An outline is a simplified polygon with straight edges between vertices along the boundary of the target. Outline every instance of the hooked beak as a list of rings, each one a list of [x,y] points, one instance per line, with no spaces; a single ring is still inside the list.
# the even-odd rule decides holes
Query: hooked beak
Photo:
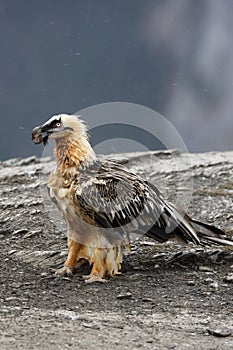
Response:
[[[48,138],[48,134],[47,133],[42,131],[42,126],[37,126],[39,127],[35,127],[32,132],[32,140],[34,144],[40,144],[43,140],[44,145],[48,144],[47,143]]]

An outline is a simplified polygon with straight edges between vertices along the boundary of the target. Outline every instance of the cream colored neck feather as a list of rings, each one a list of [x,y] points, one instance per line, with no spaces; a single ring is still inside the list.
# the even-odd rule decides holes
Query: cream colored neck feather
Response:
[[[93,150],[86,137],[83,136],[74,138],[73,135],[62,138],[56,140],[56,144],[54,154],[56,161],[57,169],[58,173],[63,175],[71,170],[71,168],[78,167],[83,162],[88,164],[93,162],[96,158],[95,154]]]

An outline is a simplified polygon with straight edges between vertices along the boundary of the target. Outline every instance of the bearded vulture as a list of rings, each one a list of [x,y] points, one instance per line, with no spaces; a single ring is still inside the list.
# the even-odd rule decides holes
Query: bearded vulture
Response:
[[[113,161],[97,158],[88,140],[86,126],[78,116],[74,115],[60,114],[52,117],[41,126],[36,127],[32,132],[32,139],[35,144],[43,142],[45,146],[50,138],[55,140],[54,154],[56,162],[56,168],[49,176],[47,182],[48,191],[51,198],[62,212],[66,221],[68,241],[68,255],[63,268],[59,269],[55,274],[71,276],[74,269],[80,266],[83,261],[87,261],[92,267],[90,275],[84,277],[88,283],[97,281],[104,282],[104,277],[119,274],[122,262],[124,249],[130,250],[130,242],[141,234],[145,235],[161,243],[175,237],[180,239],[186,243],[190,242],[204,245],[209,243],[233,245],[233,240],[226,238],[223,232],[219,229],[192,219],[179,208],[165,200],[157,188],[123,166]]]

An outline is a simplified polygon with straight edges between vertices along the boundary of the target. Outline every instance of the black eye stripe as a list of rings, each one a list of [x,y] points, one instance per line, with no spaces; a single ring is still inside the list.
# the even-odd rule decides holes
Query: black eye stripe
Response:
[[[49,130],[57,128],[57,124],[60,123],[61,125],[61,118],[57,119],[54,119],[53,122],[52,120],[50,124],[46,124],[41,128],[41,132],[48,132]]]
[[[61,120],[56,120],[52,121],[53,122],[49,125],[53,128],[56,128],[57,127],[57,123],[61,123]]]
[[[43,133],[46,132],[51,128],[50,125],[44,125],[41,129],[42,134]]]
[[[42,132],[46,132],[51,129],[54,128],[56,128],[57,123],[60,123],[61,125],[61,118],[54,120],[49,124],[43,126],[41,130]]]

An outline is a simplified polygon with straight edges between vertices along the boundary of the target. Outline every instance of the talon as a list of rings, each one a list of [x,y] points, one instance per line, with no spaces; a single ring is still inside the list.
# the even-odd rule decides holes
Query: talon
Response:
[[[72,268],[68,266],[65,266],[61,268],[56,271],[55,274],[57,276],[66,276],[70,277],[73,276]]]
[[[89,274],[91,275],[83,276],[83,277],[85,281],[85,283],[91,283],[98,282],[105,283],[109,282],[107,280],[102,278],[98,275]]]

